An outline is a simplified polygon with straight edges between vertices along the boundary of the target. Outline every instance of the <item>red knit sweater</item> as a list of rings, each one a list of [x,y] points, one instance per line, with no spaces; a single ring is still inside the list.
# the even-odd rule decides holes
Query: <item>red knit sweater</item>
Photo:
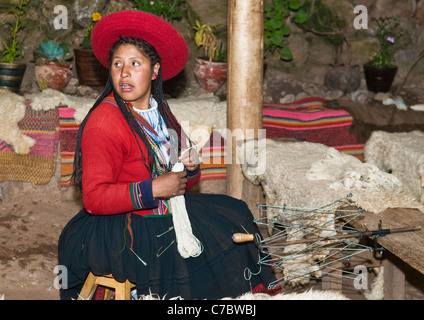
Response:
[[[93,215],[106,215],[132,212],[141,215],[154,215],[153,209],[158,206],[158,199],[154,199],[152,195],[152,182],[150,170],[144,164],[139,145],[142,149],[145,159],[147,159],[147,150],[141,140],[137,137],[138,143],[118,107],[105,99],[90,115],[85,126],[81,144],[83,171],[83,200],[86,210]],[[188,172],[187,191],[200,180],[200,169],[193,173]]]

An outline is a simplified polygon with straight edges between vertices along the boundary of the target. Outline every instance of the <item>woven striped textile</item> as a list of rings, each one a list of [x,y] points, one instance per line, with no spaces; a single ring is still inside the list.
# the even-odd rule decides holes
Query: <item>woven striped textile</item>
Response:
[[[266,131],[267,138],[282,138],[319,143],[332,147],[340,151],[354,156],[363,161],[363,151],[364,143],[358,142],[355,136],[351,131],[351,127],[353,120],[352,116],[346,111],[329,109],[322,106],[325,99],[312,97],[286,104],[276,104],[264,103],[263,110],[263,127]]]
[[[225,141],[218,131],[213,131],[208,142],[206,144],[200,151],[201,161],[200,166],[201,172],[201,176],[200,180],[217,180],[226,178],[226,150]]]
[[[287,104],[279,104],[263,103],[263,127],[266,131],[266,138],[286,139],[319,143],[333,147],[340,151],[354,156],[363,161],[363,151],[364,143],[359,143],[350,131],[353,119],[349,113],[343,110],[334,110],[323,107],[324,99],[312,97]],[[65,187],[70,185],[69,180],[72,173],[75,146],[77,133],[79,128],[74,119],[75,110],[63,106],[59,107],[61,174],[61,186]],[[215,130],[211,135],[209,140],[199,153],[202,159],[201,165],[201,180],[213,180],[226,179],[226,148],[225,139]]]
[[[71,176],[73,171],[73,164],[77,137],[79,126],[76,122],[74,118],[75,110],[67,107],[68,106],[61,106],[58,108],[59,114],[59,121],[60,131],[59,136],[60,150],[61,168],[61,172],[60,183],[61,187],[66,187],[72,185],[70,181]]]
[[[59,135],[59,116],[57,107],[47,111],[31,109],[30,100],[26,100],[26,109],[24,118],[18,122],[18,126],[23,134],[34,139],[35,143],[30,149],[29,153],[24,155],[15,153],[12,145],[0,140],[0,181],[26,181],[38,184],[44,184],[48,183],[55,173],[56,169]]]

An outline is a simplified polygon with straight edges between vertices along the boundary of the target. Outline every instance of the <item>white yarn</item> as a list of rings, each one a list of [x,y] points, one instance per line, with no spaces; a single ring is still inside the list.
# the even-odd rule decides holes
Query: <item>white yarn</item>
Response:
[[[196,257],[200,255],[203,251],[203,247],[200,241],[193,235],[190,221],[189,220],[185,204],[185,200],[184,195],[171,197],[169,203],[173,219],[174,228],[176,235],[177,244],[179,252],[183,258]],[[179,172],[184,170],[184,166],[182,162],[178,161],[173,167],[172,172]],[[182,154],[187,151],[190,149],[186,149],[182,153]]]

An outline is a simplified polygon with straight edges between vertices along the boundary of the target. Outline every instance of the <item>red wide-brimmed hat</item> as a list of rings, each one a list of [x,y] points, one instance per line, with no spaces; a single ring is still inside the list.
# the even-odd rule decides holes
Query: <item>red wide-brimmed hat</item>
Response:
[[[188,59],[188,48],[184,39],[178,31],[167,21],[155,15],[141,11],[133,10],[126,10],[115,12],[103,17],[97,22],[92,31],[91,37],[92,49],[97,58],[105,67],[109,68],[110,64],[109,57],[109,52],[116,41],[118,41],[120,36],[141,38],[151,44],[157,51],[161,59],[162,78],[165,80],[172,78],[182,71]]]

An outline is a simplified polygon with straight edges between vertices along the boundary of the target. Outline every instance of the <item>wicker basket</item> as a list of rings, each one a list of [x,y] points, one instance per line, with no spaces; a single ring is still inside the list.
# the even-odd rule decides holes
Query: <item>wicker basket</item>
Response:
[[[32,182],[36,184],[47,184],[54,175],[56,168],[56,158],[50,158],[32,155],[24,155],[11,152],[0,152],[0,181],[23,181]]]

